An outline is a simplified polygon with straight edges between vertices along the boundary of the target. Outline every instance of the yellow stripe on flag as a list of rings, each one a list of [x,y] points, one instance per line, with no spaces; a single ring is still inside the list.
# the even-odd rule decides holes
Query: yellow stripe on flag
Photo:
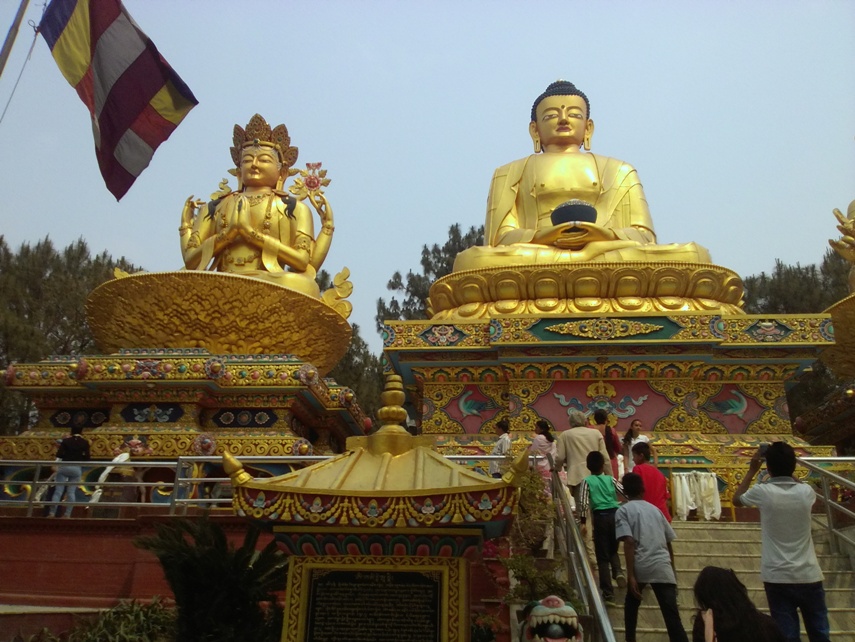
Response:
[[[167,82],[150,101],[150,105],[165,119],[177,126],[192,108],[196,105],[184,97],[171,82]]]
[[[53,48],[52,53],[63,75],[72,86],[76,87],[88,70],[91,60],[90,26],[89,5],[88,0],[80,0]]]

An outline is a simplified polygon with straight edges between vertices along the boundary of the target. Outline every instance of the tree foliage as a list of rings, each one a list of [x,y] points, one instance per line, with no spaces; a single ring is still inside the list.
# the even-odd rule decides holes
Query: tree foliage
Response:
[[[774,270],[769,274],[765,272],[747,277],[744,281],[745,287],[745,311],[751,314],[795,314],[818,313],[848,295],[848,275],[850,264],[829,248],[819,265],[788,265],[776,259]]]
[[[421,256],[421,273],[416,273],[409,269],[405,277],[397,270],[387,284],[387,289],[394,293],[389,302],[382,298],[378,299],[375,319],[378,332],[382,331],[383,321],[388,320],[415,320],[428,318],[428,297],[431,284],[438,279],[450,273],[455,259],[458,253],[470,247],[483,243],[484,227],[471,227],[464,235],[459,224],[454,224],[449,229],[447,241],[443,245],[423,246]]]
[[[768,275],[764,272],[744,279],[746,292],[745,309],[749,314],[803,314],[820,313],[849,294],[848,283],[849,263],[832,250],[828,249],[819,265],[787,265],[777,259],[773,271]],[[822,400],[845,383],[821,362],[817,361],[802,373],[797,383],[787,389],[788,404],[791,417],[799,417],[820,404]]]
[[[353,324],[351,341],[347,351],[344,356],[330,372],[328,376],[334,379],[338,384],[351,388],[355,394],[360,406],[366,414],[373,418],[380,405],[379,396],[383,389],[383,369],[380,357],[372,353],[366,341],[361,337],[359,324]],[[331,276],[324,269],[318,273],[317,281],[322,292],[332,286]]]
[[[90,291],[113,276],[113,268],[118,267],[129,272],[138,270],[123,259],[115,260],[106,252],[92,257],[86,243],[81,239],[58,251],[48,237],[32,245],[25,243],[14,253],[0,236],[0,320],[0,370],[13,362],[35,362],[52,355],[79,355],[93,348],[93,339],[85,320],[84,303]],[[0,434],[14,433],[27,427],[31,408],[21,395],[0,388]]]

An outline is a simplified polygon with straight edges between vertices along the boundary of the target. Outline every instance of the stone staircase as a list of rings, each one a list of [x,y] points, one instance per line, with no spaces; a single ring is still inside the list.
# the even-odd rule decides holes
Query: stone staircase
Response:
[[[760,610],[768,613],[768,607],[760,575],[760,525],[755,523],[709,522],[680,522],[675,519],[673,526],[678,538],[673,544],[678,586],[678,596],[683,622],[690,640],[695,607],[692,588],[699,571],[709,565],[733,569],[748,589],[749,595]],[[832,554],[827,532],[815,525],[813,537],[819,561],[825,576],[824,585],[829,613],[831,639],[835,642],[855,642],[855,574],[848,556]],[[644,592],[637,633],[637,642],[668,642],[667,634],[653,591],[648,587]],[[608,608],[617,641],[624,640],[623,604],[624,590],[617,589],[616,596],[617,607]],[[803,631],[802,640],[808,640]]]

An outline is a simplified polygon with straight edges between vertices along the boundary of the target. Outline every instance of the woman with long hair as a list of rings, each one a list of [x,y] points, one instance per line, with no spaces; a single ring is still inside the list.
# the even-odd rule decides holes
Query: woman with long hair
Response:
[[[618,456],[621,450],[621,446],[619,438],[616,431],[608,425],[608,413],[602,409],[597,409],[593,414],[595,426],[603,436],[611,467],[612,475],[615,479],[619,479]]]
[[[554,462],[556,455],[556,450],[555,437],[553,433],[551,424],[547,420],[540,419],[535,422],[535,436],[529,449],[530,455],[535,455],[543,457],[536,462],[537,470],[548,484],[551,479],[551,469],[550,464],[546,456],[550,454]]]
[[[733,570],[707,565],[699,574],[694,586],[694,595],[699,611],[695,618],[692,637],[692,642],[786,642],[786,638],[770,616],[760,612],[749,598],[746,587],[738,578]]]

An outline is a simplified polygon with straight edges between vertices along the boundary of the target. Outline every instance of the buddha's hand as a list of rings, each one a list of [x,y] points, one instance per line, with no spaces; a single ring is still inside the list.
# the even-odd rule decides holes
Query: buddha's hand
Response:
[[[196,209],[204,204],[204,201],[198,200],[194,200],[194,196],[192,194],[185,202],[181,217],[181,225],[182,229],[192,227],[195,219]]]
[[[332,234],[334,230],[334,220],[333,211],[328,201],[323,193],[315,193],[309,192],[309,199],[320,218],[322,231],[328,234]]]
[[[615,232],[609,228],[586,222],[570,222],[542,230],[535,234],[533,241],[546,244],[553,245],[559,248],[575,250],[580,249],[589,243],[599,241],[612,241],[618,238]],[[541,232],[547,233],[540,236],[543,240],[536,240]]]
[[[836,227],[843,236],[838,240],[830,240],[829,243],[844,259],[855,264],[855,219],[848,219],[836,208],[832,211],[840,224]]]

